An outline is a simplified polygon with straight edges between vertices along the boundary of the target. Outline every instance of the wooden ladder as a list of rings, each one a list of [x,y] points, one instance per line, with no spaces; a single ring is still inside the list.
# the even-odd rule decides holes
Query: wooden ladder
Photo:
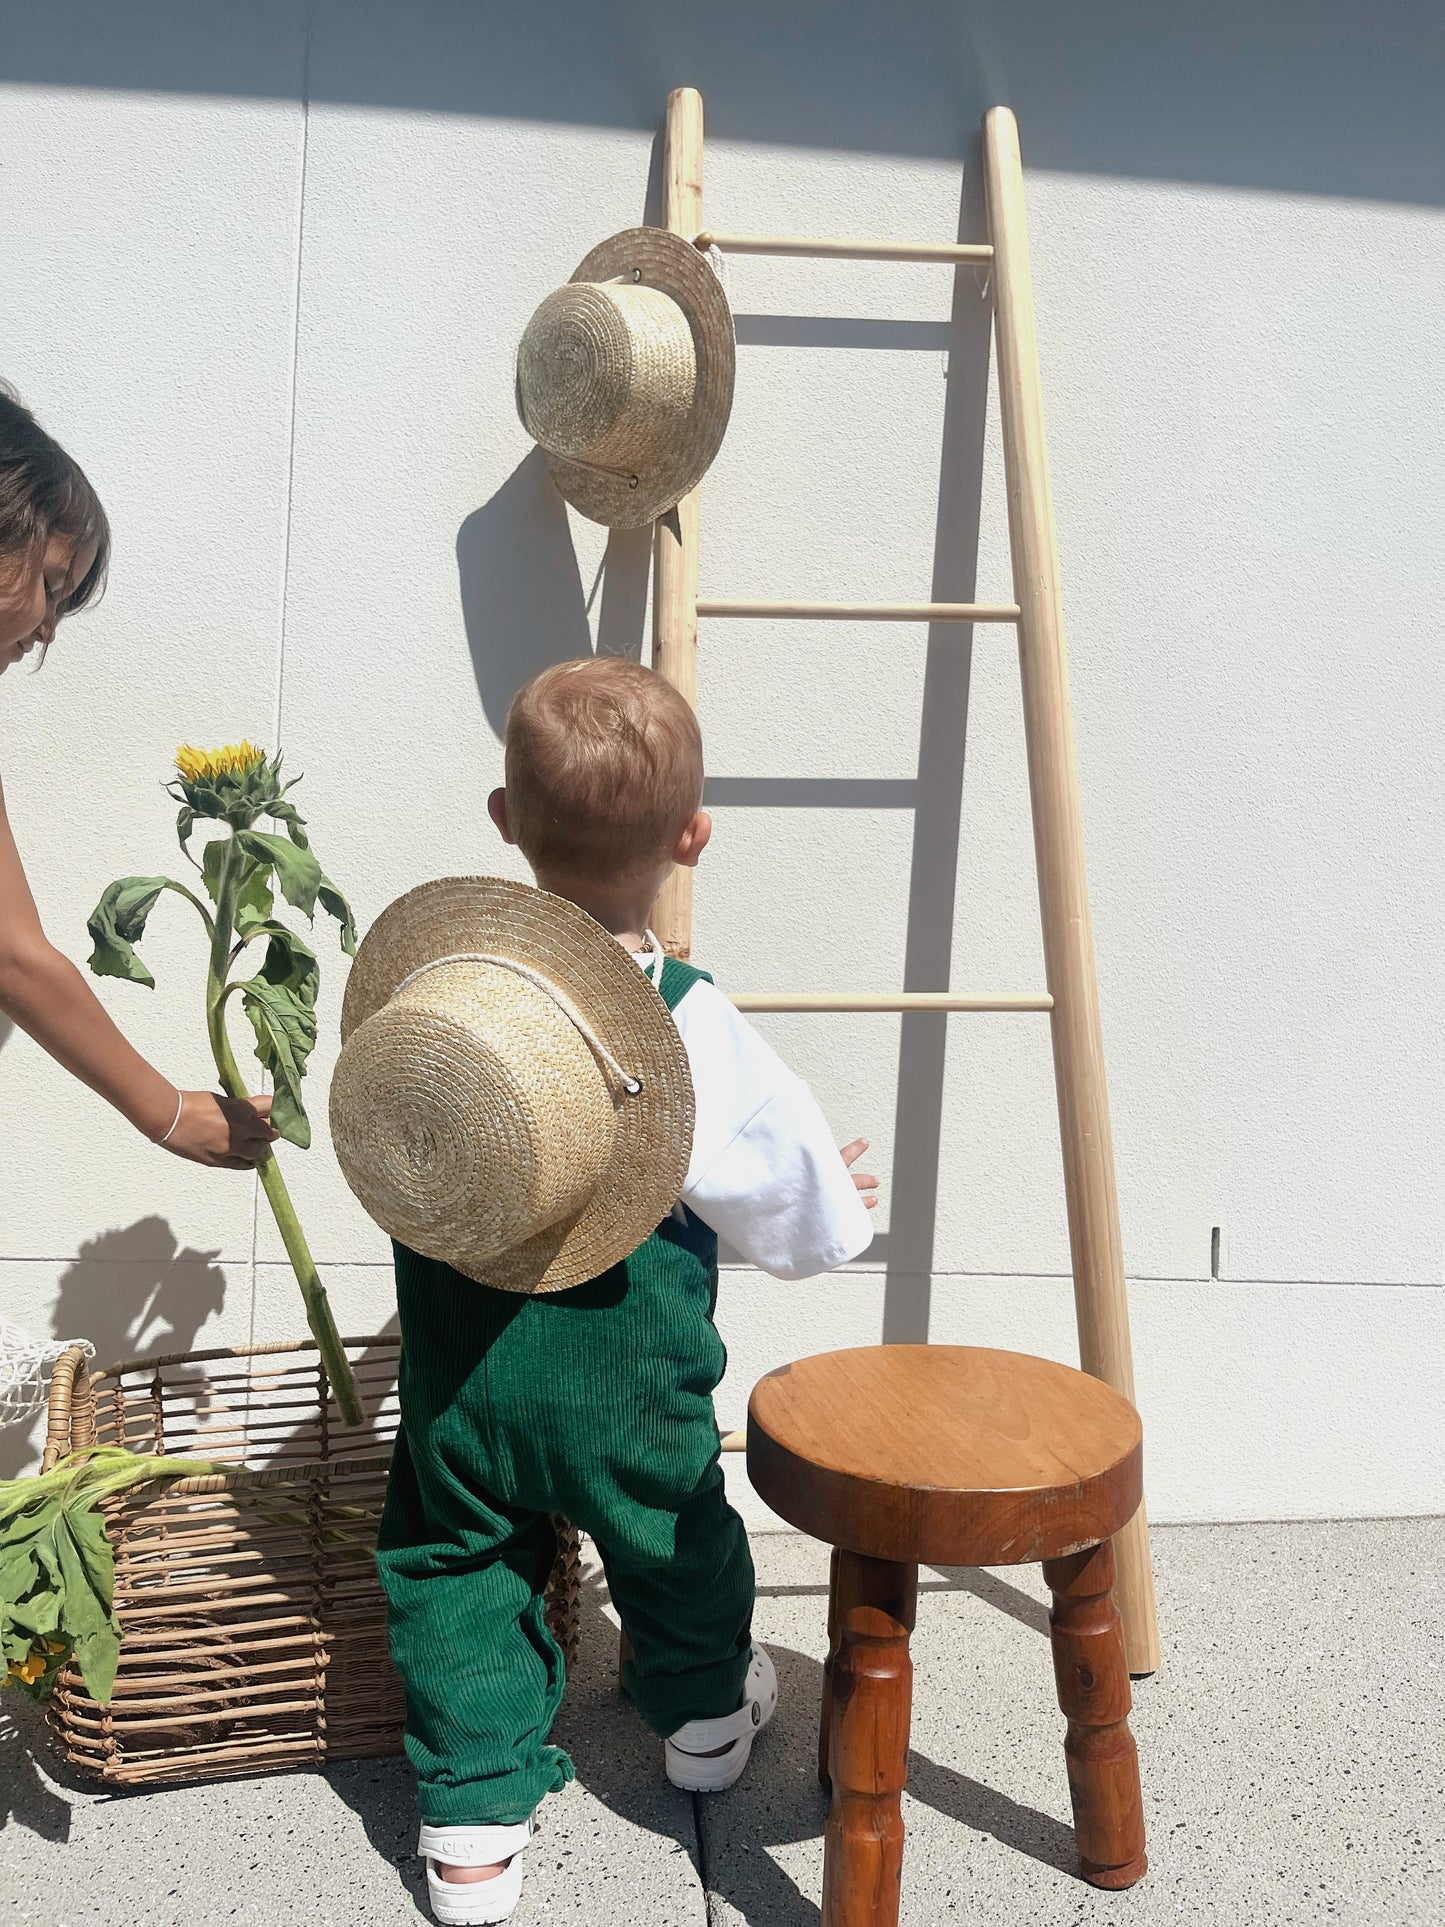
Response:
[[[1055,530],[1042,417],[1018,132],[1011,110],[994,106],[984,118],[983,141],[989,244],[872,242],[724,232],[703,227],[703,107],[697,91],[682,87],[668,97],[664,143],[664,224],[702,248],[730,253],[986,265],[991,275],[1014,596],[1012,603],[836,603],[698,599],[699,508],[696,490],[655,525],[654,664],[695,706],[698,620],[713,617],[861,621],[1012,623],[1017,629],[1047,993],[929,992],[886,994],[830,992],[741,993],[732,1001],[746,1011],[1047,1011],[1050,1016],[1081,1366],[1134,1400],[1130,1334],[1068,685]],[[1131,1673],[1157,1670],[1159,1643],[1146,1518],[1143,1506],[1115,1541],[1118,1599]],[[664,948],[685,958],[690,954],[693,870],[674,870],[653,915]],[[743,1435],[730,1434],[725,1445],[738,1450]]]

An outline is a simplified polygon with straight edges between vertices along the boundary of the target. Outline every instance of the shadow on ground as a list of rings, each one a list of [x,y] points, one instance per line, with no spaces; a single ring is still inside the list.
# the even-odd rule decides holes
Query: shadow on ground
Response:
[[[661,1745],[620,1698],[616,1680],[617,1634],[600,1571],[583,1579],[581,1648],[552,1737],[571,1753],[580,1785],[628,1824],[668,1837],[692,1860],[704,1889],[730,1905],[742,1919],[774,1927],[817,1927],[820,1912],[774,1860],[773,1849],[812,1840],[820,1856],[827,1805],[816,1772],[816,1717],[821,1702],[822,1665],[815,1657],[769,1641],[779,1678],[782,1716],[759,1746],[746,1784],[736,1797],[747,1804],[748,1843],[715,1859],[708,1854],[700,1797],[679,1795],[662,1782]],[[938,1813],[1069,1875],[1078,1869],[1073,1833],[1067,1825],[914,1751],[909,1762],[909,1794]],[[397,1867],[398,1878],[422,1914],[426,1914],[422,1865],[415,1857],[414,1787],[408,1764],[395,1760],[332,1768],[326,1776],[339,1797],[357,1814],[376,1853]],[[987,1573],[960,1570],[923,1578],[921,1592],[968,1591],[1045,1635],[1048,1623],[1039,1603]],[[823,1588],[760,1586],[760,1595],[817,1593],[820,1621],[825,1610]],[[536,1852],[546,1853],[548,1808],[544,1804]]]

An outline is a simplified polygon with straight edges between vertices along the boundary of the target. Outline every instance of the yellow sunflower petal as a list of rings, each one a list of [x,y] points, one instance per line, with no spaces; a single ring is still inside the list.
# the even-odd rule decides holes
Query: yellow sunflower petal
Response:
[[[207,751],[187,744],[177,749],[175,760],[176,768],[183,779],[191,782],[227,775],[245,774],[265,760],[265,751],[245,739],[241,743],[224,745]]]

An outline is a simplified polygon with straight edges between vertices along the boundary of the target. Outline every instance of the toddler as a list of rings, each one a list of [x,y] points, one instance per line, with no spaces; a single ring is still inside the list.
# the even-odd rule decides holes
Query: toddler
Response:
[[[719,1235],[746,1260],[785,1280],[812,1276],[855,1258],[868,1244],[877,1179],[852,1172],[865,1140],[838,1151],[813,1096],[700,970],[662,954],[646,922],[672,865],[695,865],[709,840],[699,728],[688,704],[655,673],[623,659],[591,658],[552,666],[521,689],[506,720],[506,787],[491,794],[488,811],[504,839],[520,847],[541,887],[582,907],[638,959],[671,1011],[690,1062],[696,1119],[688,1176],[674,1212],[625,1260],[580,1287],[529,1297],[480,1285],[398,1244],[396,1270],[402,1336],[401,1425],[378,1554],[394,1657],[407,1689],[407,1749],[416,1768],[432,1911],[452,1927],[505,1920],[520,1895],[525,1849],[539,1802],[573,1776],[569,1758],[547,1740],[564,1681],[561,1652],[545,1626],[541,1601],[556,1547],[549,1514],[563,1513],[594,1539],[627,1640],[622,1687],[664,1746],[664,1769],[675,1786],[705,1792],[734,1784],[777,1700],[773,1664],[751,1637],[754,1578],[744,1525],[726,1499],[712,1397],[726,1354],[714,1325]]]

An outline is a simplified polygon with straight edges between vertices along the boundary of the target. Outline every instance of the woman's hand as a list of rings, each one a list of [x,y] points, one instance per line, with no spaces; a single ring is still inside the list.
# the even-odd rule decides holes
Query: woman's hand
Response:
[[[163,1143],[163,1148],[180,1157],[210,1167],[246,1169],[256,1165],[279,1135],[268,1123],[272,1102],[270,1095],[239,1099],[204,1091],[180,1092],[180,1110],[173,1130]]]
[[[862,1196],[863,1204],[870,1210],[877,1207],[879,1180],[875,1175],[852,1171],[852,1167],[867,1149],[869,1140],[858,1138],[842,1148],[840,1154],[845,1165],[850,1169],[853,1183]]]
[[[278,1134],[268,1125],[271,1098],[234,1099],[204,1091],[181,1092],[127,1043],[78,970],[45,937],[8,824],[0,790],[0,1011],[22,1027],[58,1062],[116,1108],[140,1132],[172,1153],[205,1166],[244,1170],[254,1167]]]

